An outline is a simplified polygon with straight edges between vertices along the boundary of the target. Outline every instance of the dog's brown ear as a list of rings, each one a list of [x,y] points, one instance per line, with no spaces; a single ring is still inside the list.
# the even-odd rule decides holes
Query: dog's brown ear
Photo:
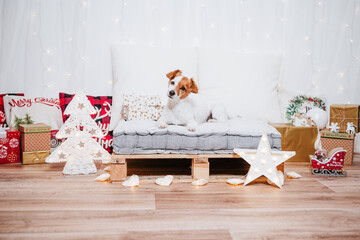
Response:
[[[182,72],[180,70],[176,70],[174,71],[173,71],[169,73],[166,74],[167,78],[169,78],[171,80],[178,76],[180,76]]]
[[[192,79],[194,78],[190,78],[190,91],[194,93],[198,93],[198,88],[194,80]]]

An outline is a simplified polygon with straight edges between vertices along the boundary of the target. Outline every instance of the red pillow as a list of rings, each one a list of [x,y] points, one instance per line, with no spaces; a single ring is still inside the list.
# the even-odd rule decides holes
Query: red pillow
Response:
[[[0,94],[0,127],[6,127],[8,126],[6,122],[5,113],[4,108],[3,97],[7,95],[24,96],[24,94],[22,93],[10,93],[8,94]]]
[[[109,128],[111,115],[112,96],[87,96],[91,104],[93,105],[97,112],[98,113],[92,116],[97,124],[102,129],[105,136],[101,139],[95,138],[108,152],[112,152],[112,145],[113,137],[112,132],[109,132]],[[73,98],[74,94],[69,94],[60,92],[59,94],[60,106],[62,111],[63,121],[65,122],[70,115],[64,115],[64,112],[67,106]]]

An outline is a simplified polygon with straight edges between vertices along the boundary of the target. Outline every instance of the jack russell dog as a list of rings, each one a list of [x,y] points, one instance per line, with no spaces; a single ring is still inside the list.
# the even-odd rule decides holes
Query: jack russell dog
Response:
[[[204,95],[198,94],[198,88],[193,79],[183,76],[181,70],[175,70],[165,75],[169,78],[167,97],[168,95],[168,101],[160,118],[157,123],[158,128],[165,128],[170,124],[186,126],[187,130],[192,131],[196,131],[197,124],[203,123],[207,121],[212,122],[221,122],[226,121],[228,117],[225,106],[216,100]]]

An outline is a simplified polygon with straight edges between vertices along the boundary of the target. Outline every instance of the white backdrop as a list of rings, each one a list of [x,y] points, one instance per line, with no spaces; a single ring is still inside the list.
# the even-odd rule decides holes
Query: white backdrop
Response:
[[[112,95],[112,75],[110,47],[112,43],[127,42],[133,44],[156,46],[192,46],[197,45],[235,49],[246,52],[282,52],[284,58],[279,88],[300,93],[313,94],[325,97],[329,103],[360,103],[360,0],[206,0],[33,0],[0,0],[0,92],[24,92],[28,96],[58,96],[59,91],[72,92],[82,88],[87,94],[100,95]]]

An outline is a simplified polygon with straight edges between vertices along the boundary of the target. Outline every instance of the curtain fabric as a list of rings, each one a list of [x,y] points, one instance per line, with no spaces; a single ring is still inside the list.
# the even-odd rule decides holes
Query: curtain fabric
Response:
[[[279,89],[299,93],[324,97],[328,103],[360,103],[360,0],[187,0],[7,0],[1,0],[0,5],[0,92],[23,92],[30,97],[41,96],[57,98],[59,91],[74,92],[80,89],[91,95],[112,95],[111,44],[126,42],[135,45],[176,47],[201,46],[227,49],[245,52],[275,52],[283,54],[282,72]]]

